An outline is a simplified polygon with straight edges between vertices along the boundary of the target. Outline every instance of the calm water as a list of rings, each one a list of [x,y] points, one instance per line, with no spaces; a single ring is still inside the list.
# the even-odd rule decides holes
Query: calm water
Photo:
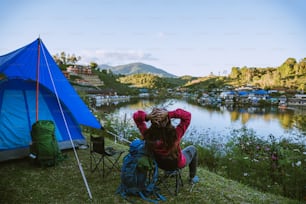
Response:
[[[100,110],[106,112],[119,120],[125,121],[133,127],[132,114],[137,110],[142,109],[149,112],[151,111],[152,107],[156,106],[160,107],[165,105],[168,110],[179,108],[187,109],[192,115],[191,123],[184,137],[185,140],[192,141],[204,145],[210,144],[213,142],[225,144],[231,136],[234,129],[238,129],[245,127],[254,131],[257,136],[263,139],[268,139],[271,134],[278,140],[284,138],[292,139],[299,142],[305,142],[305,125],[302,121],[306,121],[306,112],[302,110],[279,110],[277,107],[273,108],[262,108],[234,109],[223,107],[212,109],[207,108],[196,104],[192,104],[182,100],[151,101],[142,99],[143,100],[134,101],[129,103],[114,105],[106,107],[101,107]],[[174,120],[173,123],[177,124],[179,120]]]

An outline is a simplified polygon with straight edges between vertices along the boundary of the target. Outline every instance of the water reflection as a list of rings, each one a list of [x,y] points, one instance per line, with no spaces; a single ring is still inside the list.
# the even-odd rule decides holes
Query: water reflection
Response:
[[[280,110],[276,107],[269,107],[261,108],[257,107],[241,108],[233,107],[235,106],[227,107],[223,106],[211,108],[205,107],[195,104],[189,103],[183,100],[150,100],[143,99],[139,100],[131,100],[126,103],[121,103],[110,106],[103,106],[98,109],[106,114],[112,114],[116,115],[120,118],[128,118],[132,124],[132,116],[133,112],[139,109],[150,111],[155,106],[166,106],[168,110],[179,108],[186,109],[192,113],[192,118],[190,126],[186,134],[185,139],[202,144],[209,144],[216,141],[219,143],[226,143],[231,136],[231,131],[245,127],[254,131],[259,138],[266,139],[272,134],[277,139],[281,139],[286,138],[296,140],[300,142],[305,140],[306,124],[306,114],[305,110],[299,109],[292,109]]]

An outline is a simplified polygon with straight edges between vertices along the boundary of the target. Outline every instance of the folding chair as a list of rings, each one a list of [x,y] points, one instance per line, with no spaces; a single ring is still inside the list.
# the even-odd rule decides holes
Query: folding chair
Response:
[[[102,163],[102,176],[104,177],[110,173],[113,169],[117,169],[120,173],[121,170],[118,162],[124,151],[120,150],[117,150],[112,147],[106,147],[105,144],[105,140],[104,136],[95,137],[91,136],[90,137],[90,166],[91,172],[98,170],[101,175],[101,171],[100,166]]]
[[[177,194],[178,196],[179,188],[182,187],[183,187],[183,182],[181,174],[181,169],[177,167],[177,161],[176,159],[166,158],[162,158],[156,157],[156,161],[158,165],[159,170],[164,172],[162,173],[164,174],[160,174],[157,184],[166,188],[169,193],[176,196]]]
[[[178,196],[179,188],[182,187],[183,187],[183,182],[181,174],[181,169],[178,168],[173,170],[165,170],[160,168],[163,172],[163,173],[159,178],[158,184],[161,185],[162,185],[167,189],[169,193],[176,196],[177,194]],[[173,181],[174,179],[174,183]]]

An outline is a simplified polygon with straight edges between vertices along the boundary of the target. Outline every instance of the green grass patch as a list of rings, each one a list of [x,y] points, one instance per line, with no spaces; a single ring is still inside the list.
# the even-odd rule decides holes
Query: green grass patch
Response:
[[[90,200],[75,158],[73,151],[71,150],[63,152],[68,157],[64,161],[53,167],[41,167],[35,166],[27,159],[15,160],[0,163],[0,203],[71,203],[75,204],[82,203],[128,203],[120,195],[116,195],[115,192],[120,183],[120,171],[114,171],[106,177],[102,178],[99,173],[90,171],[90,150],[89,149],[78,149],[77,152],[89,186],[93,199],[94,200]],[[208,171],[203,168],[198,168],[198,174],[200,178],[200,182],[194,187],[192,192],[189,191],[191,187],[187,182],[188,168],[185,168],[182,173],[184,184],[177,196],[170,195],[165,189],[161,189],[161,194],[165,196],[167,200],[159,203],[202,203],[200,204],[210,203],[301,203],[300,202],[279,196],[261,192],[235,181],[224,178]],[[107,138],[107,144],[122,149],[128,150],[127,145],[116,144]],[[135,203],[146,203],[141,198],[134,197]]]

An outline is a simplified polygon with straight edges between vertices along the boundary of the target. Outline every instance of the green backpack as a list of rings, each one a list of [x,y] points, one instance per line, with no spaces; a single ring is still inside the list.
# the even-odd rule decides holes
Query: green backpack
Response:
[[[55,137],[55,126],[53,121],[47,120],[41,120],[39,121],[38,121],[32,125],[31,135],[32,139],[32,143],[30,146],[30,157],[35,160],[34,161],[42,166],[52,166],[56,165],[58,161],[62,160],[62,155]]]

